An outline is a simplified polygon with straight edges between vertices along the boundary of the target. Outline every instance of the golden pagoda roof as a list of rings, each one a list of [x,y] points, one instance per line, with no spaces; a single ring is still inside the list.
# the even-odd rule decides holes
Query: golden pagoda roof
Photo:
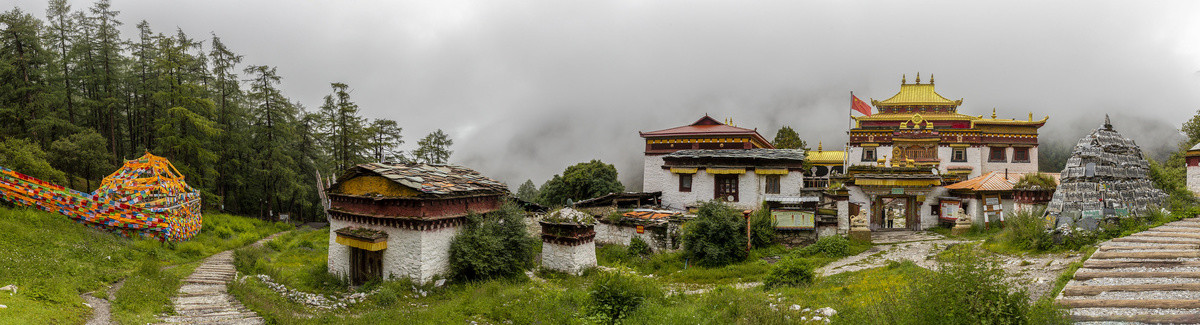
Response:
[[[887,106],[910,105],[916,106],[931,105],[951,105],[956,106],[961,105],[963,99],[955,100],[948,99],[935,92],[933,83],[925,84],[915,83],[917,84],[902,84],[899,92],[890,98],[882,101],[872,100],[872,104],[876,106]]]
[[[839,165],[843,164],[846,155],[845,151],[825,151],[820,149],[813,151],[808,151],[806,155],[806,159],[815,165],[827,165],[832,164]]]

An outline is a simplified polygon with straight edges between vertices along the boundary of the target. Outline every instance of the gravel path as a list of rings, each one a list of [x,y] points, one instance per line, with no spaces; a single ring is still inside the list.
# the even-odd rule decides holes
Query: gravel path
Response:
[[[173,301],[176,315],[164,317],[164,324],[264,324],[264,320],[252,311],[246,308],[227,292],[227,284],[234,276],[236,272],[233,262],[233,250],[228,250],[209,257],[204,260],[183,283]],[[274,234],[256,242],[252,246],[258,246],[279,236],[282,232]]]
[[[1173,222],[1143,232],[1101,243],[1099,248],[1075,274],[1058,298],[1060,304],[1070,309],[1070,314],[1075,321],[1088,324],[1183,324],[1200,323],[1200,266],[1197,261],[1200,246],[1191,246],[1200,236],[1200,217]],[[1168,244],[1164,242],[1185,243],[1190,245]]]

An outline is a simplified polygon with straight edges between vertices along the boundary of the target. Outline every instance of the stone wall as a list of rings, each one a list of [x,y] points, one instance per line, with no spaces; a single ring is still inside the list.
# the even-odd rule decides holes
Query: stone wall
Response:
[[[335,230],[350,226],[362,227],[383,231],[388,234],[388,248],[383,251],[383,278],[409,278],[418,283],[429,282],[436,275],[443,275],[449,272],[449,253],[450,243],[460,230],[460,226],[455,226],[432,230],[421,231],[373,225],[330,218],[329,247],[327,265],[330,273],[342,277],[348,277],[350,273],[349,257],[351,248],[337,243]]]
[[[597,222],[595,226],[595,242],[606,244],[629,245],[634,236],[640,237],[644,241],[651,246],[652,250],[656,252],[670,248],[669,237],[665,232],[667,231],[666,227],[645,227],[643,233],[638,234],[634,225],[616,225],[603,222]],[[656,235],[652,235],[657,231],[664,232],[661,240],[655,239]]]
[[[547,242],[543,242],[541,258],[542,263],[542,267],[572,274],[578,275],[588,268],[597,266],[595,243],[594,241],[588,241],[578,245],[565,245]]]

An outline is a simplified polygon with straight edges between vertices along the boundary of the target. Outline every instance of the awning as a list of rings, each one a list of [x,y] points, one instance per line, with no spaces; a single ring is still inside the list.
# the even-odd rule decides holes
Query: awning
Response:
[[[693,174],[697,173],[698,169],[699,168],[670,168],[670,172],[672,173],[679,174]]]
[[[745,168],[707,168],[705,173],[712,174],[745,174]]]
[[[387,241],[388,237],[387,233],[379,230],[359,227],[346,227],[335,231],[336,235],[335,242],[347,246],[370,251],[379,251],[387,248]]]
[[[756,168],[754,173],[761,175],[787,175],[789,170],[785,169],[772,169]]]

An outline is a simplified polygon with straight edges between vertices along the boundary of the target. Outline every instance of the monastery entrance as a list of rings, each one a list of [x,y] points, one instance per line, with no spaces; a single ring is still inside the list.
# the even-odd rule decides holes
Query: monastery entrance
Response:
[[[873,205],[874,208],[871,228],[878,230],[893,230],[916,229],[917,223],[915,219],[916,215],[915,200],[913,196],[903,195],[890,195],[886,196],[881,196],[876,199],[876,204]]]
[[[375,280],[382,279],[382,250],[376,251],[372,251],[349,246],[350,252],[350,273],[351,281],[354,285],[358,285]]]

